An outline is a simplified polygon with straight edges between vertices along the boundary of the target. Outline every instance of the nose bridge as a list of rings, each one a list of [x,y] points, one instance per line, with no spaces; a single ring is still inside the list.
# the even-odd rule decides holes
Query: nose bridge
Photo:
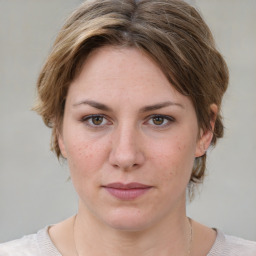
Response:
[[[126,122],[127,123],[120,124],[113,133],[112,142],[112,148],[110,156],[110,160],[111,164],[122,169],[128,169],[132,167],[137,166],[141,164],[143,160],[143,154],[140,149],[139,144],[139,133],[135,125],[130,124]]]

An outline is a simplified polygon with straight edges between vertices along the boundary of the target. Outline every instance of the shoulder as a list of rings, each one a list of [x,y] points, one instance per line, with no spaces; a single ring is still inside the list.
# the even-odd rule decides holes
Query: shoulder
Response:
[[[227,235],[226,235],[222,232],[219,230],[217,230],[217,237],[215,242],[211,250],[207,256],[219,256],[217,255],[226,256],[242,256],[240,255],[247,256],[256,256],[256,242],[251,241],[243,239],[238,237]]]
[[[26,255],[30,256],[34,255],[35,256],[39,255],[38,252],[38,247],[37,243],[36,234],[31,234],[33,235],[24,236],[23,238],[0,244],[0,256],[13,256]]]
[[[48,234],[48,228],[50,227],[46,227],[35,234],[28,235],[16,240],[0,244],[0,256],[25,256],[23,255],[30,256],[45,256],[43,255],[52,256],[61,256],[61,255],[55,247],[52,242]]]

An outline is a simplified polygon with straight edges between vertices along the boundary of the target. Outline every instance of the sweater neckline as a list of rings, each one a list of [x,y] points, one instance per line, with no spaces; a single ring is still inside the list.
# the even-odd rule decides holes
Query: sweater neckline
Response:
[[[51,226],[46,226],[46,227],[38,231],[37,236],[37,242],[39,249],[42,253],[42,255],[55,256],[62,256],[61,254],[52,241],[49,235],[49,233],[48,231]],[[207,255],[207,256],[211,256],[215,255],[218,249],[221,245],[225,239],[225,237],[223,233],[219,230],[215,228],[213,228],[216,232],[217,233],[215,241],[213,245]]]

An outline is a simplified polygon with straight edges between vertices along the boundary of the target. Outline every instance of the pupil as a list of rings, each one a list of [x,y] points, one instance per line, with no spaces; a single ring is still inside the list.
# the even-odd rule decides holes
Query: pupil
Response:
[[[160,125],[163,123],[163,118],[161,117],[154,117],[153,122],[155,123],[153,124]]]
[[[92,122],[93,120],[93,124],[98,125],[100,125],[102,123],[103,119],[104,118],[99,116],[97,117],[93,117]]]

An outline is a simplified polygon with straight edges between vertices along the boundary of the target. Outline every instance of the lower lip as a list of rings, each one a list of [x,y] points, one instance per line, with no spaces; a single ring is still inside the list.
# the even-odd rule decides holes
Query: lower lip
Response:
[[[111,195],[121,200],[133,200],[141,196],[147,192],[152,188],[150,187],[145,188],[121,189],[108,187],[104,187]]]

